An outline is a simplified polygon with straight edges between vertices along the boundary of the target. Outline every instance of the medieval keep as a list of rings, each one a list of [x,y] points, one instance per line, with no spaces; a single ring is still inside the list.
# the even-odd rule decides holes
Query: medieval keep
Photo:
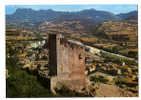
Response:
[[[49,34],[49,72],[50,70],[49,74],[51,77],[51,89],[53,89],[56,85],[59,82],[63,83],[66,86],[73,90],[77,90],[78,91],[85,87],[85,78],[86,80],[85,71],[85,48],[80,45],[73,43],[69,41],[64,38],[63,38],[62,34]]]

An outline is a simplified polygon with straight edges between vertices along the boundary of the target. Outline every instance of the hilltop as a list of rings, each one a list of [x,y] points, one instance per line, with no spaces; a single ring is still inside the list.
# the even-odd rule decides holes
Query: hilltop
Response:
[[[90,21],[98,23],[110,20],[116,21],[114,20],[124,20],[130,17],[137,17],[137,11],[133,11],[125,14],[120,14],[116,15],[110,12],[105,11],[101,11],[93,9],[88,9],[76,12],[67,12],[59,11],[55,11],[51,9],[45,10],[41,10],[37,11],[32,9],[28,9],[22,8],[24,9],[18,8],[13,14],[7,15],[6,14],[6,19],[7,23],[11,22],[11,21],[15,23],[20,24],[26,22],[30,22],[34,23],[36,22],[53,21],[59,21],[57,22],[63,21],[67,21],[78,20],[76,21],[85,20],[92,20]]]

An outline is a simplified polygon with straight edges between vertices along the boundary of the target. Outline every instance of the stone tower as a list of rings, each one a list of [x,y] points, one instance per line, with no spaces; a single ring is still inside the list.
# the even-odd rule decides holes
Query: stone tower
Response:
[[[61,82],[62,83],[66,86],[73,90],[78,90],[76,91],[83,89],[85,85],[85,77],[86,79],[85,72],[85,48],[79,45],[68,41],[60,34],[49,34],[49,68],[51,79],[51,88],[53,88],[55,87],[57,82]]]

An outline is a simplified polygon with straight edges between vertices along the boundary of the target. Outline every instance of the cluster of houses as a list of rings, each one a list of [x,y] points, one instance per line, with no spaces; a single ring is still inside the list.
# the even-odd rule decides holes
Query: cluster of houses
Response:
[[[48,52],[47,48],[44,48],[44,45],[46,45],[46,41],[44,40],[40,41],[31,41],[29,44],[29,46],[27,46],[23,49],[21,49],[21,54],[18,55],[19,61],[19,63],[17,64],[21,65],[22,68],[25,69],[27,68],[31,70],[35,70],[39,69],[42,70],[46,67],[48,66]]]

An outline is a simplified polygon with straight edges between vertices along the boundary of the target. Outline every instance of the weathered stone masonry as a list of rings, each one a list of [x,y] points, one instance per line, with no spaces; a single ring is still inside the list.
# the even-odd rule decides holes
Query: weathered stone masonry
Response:
[[[49,37],[49,64],[50,76],[52,77],[51,82],[51,88],[53,88],[55,87],[57,82],[61,82],[62,83],[68,87],[74,90],[79,90],[83,88],[84,88],[85,84],[85,52],[85,48],[79,45],[69,42],[64,38],[63,38],[61,34],[50,34]]]

